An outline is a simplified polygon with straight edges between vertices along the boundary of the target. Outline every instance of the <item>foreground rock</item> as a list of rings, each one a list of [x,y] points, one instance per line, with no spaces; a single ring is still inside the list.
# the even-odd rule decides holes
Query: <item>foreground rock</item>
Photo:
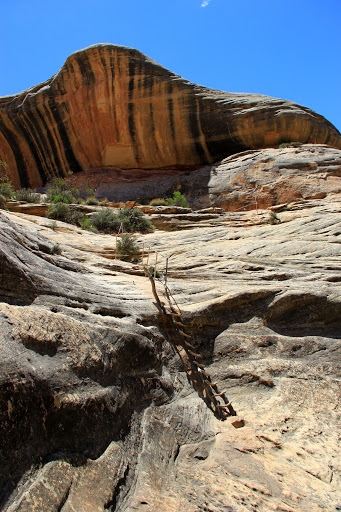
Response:
[[[183,313],[187,329],[210,374],[228,394],[246,427],[235,429],[229,421],[219,422],[190,386],[160,324],[148,281],[137,265],[113,259],[113,239],[60,223],[51,230],[46,219],[11,213],[0,215],[0,243],[1,439],[1,503],[4,511],[145,510],[189,511],[256,510],[308,511],[335,510],[341,505],[340,427],[341,277],[339,262],[341,249],[341,203],[316,200],[277,213],[280,225],[258,224],[267,212],[228,213],[190,230],[168,233],[160,231],[139,238],[141,242],[169,258],[168,284]],[[56,254],[56,243],[63,253]]]
[[[164,68],[136,50],[102,43],[75,53],[68,58],[59,72],[49,80],[17,95],[0,98],[0,154],[7,166],[7,172],[16,187],[38,187],[55,177],[84,171],[102,174],[104,170],[115,173],[125,169],[128,177],[131,169],[140,174],[155,169],[175,172],[180,169],[190,169],[217,161],[231,154],[246,150],[274,146],[287,141],[322,143],[341,148],[341,136],[337,129],[321,116],[307,108],[288,101],[255,94],[226,93],[209,89],[192,84]]]

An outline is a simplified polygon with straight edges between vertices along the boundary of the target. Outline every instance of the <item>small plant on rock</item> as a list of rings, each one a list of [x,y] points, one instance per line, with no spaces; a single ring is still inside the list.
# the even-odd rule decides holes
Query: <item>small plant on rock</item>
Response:
[[[52,203],[48,208],[46,215],[49,218],[62,221],[65,222],[70,222],[71,218],[71,210],[69,205],[65,203],[61,202],[56,202],[58,203]]]
[[[16,191],[15,192],[15,196],[16,200],[20,201],[24,201],[28,203],[40,203],[40,194],[34,192],[32,189],[28,188],[23,188]]]
[[[56,255],[60,255],[62,252],[61,248],[58,243],[57,243],[53,245],[51,249],[51,254]]]
[[[162,198],[157,198],[159,199],[154,199],[151,201],[150,202],[150,206],[166,206],[167,204],[166,200]]]
[[[178,191],[174,191],[173,196],[173,198],[167,198],[166,201],[167,205],[173,206],[177,206],[185,208],[189,208],[189,204],[186,198],[182,193]]]
[[[0,193],[0,209],[5,209],[6,205],[6,198],[2,195]]]
[[[94,196],[90,196],[86,199],[85,204],[88,205],[98,205],[99,203],[99,202]]]
[[[269,219],[268,217],[268,222],[269,224],[274,225],[281,223],[281,221],[277,216],[275,212],[271,211],[270,210]]]
[[[136,237],[133,236],[128,234],[124,234],[122,237],[117,240],[117,253],[123,256],[124,257],[130,257],[138,255],[140,251],[139,247],[136,243]]]
[[[121,224],[122,223],[124,231],[129,232],[137,232],[146,233],[154,231],[154,228],[151,222],[144,215],[142,211],[138,208],[128,208],[126,207],[119,210],[118,214],[118,218]]]
[[[53,203],[76,203],[80,201],[78,189],[68,186],[66,182],[61,178],[55,178],[50,188],[46,192],[48,200]]]
[[[93,226],[99,231],[107,233],[113,232],[117,232],[120,227],[120,221],[117,216],[111,208],[105,208],[100,211],[96,213],[91,216],[91,222]]]
[[[7,177],[5,177],[0,179],[0,195],[1,195],[7,200],[11,200],[14,196],[14,190],[11,181],[8,180]]]

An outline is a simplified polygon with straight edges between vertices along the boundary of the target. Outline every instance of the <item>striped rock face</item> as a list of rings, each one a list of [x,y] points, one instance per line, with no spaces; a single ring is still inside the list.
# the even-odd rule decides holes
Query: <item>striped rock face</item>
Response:
[[[240,151],[274,146],[284,141],[293,141],[328,144],[341,149],[341,137],[337,129],[321,116],[306,108],[291,102],[255,94],[235,94],[212,90],[192,84],[166,69],[134,49],[101,43],[75,53],[68,58],[59,72],[49,80],[17,95],[0,98],[0,157],[6,164],[9,177],[17,187],[38,187],[56,177],[89,170],[118,169],[139,169],[150,170],[161,169],[187,170],[211,163]]]

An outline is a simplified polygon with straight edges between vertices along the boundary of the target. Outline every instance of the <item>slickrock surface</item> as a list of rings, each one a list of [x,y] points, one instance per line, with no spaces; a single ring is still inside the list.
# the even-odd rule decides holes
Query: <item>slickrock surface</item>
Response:
[[[163,169],[168,170],[190,169],[219,160],[240,151],[274,146],[282,142],[293,141],[327,144],[341,149],[341,136],[337,129],[321,116],[307,108],[288,101],[255,94],[231,93],[216,91],[190,83],[151,60],[137,50],[106,44],[100,44],[72,54],[57,74],[49,80],[17,95],[0,98],[0,156],[6,162],[9,176],[17,187],[41,186],[56,176],[66,176],[71,172],[125,169],[129,178],[129,170]]]
[[[328,198],[292,204],[276,215],[282,223],[271,225],[270,211],[231,212],[198,222],[192,229],[139,236],[139,240],[169,259],[168,284],[183,313],[187,329],[212,378],[224,389],[246,426],[234,429],[230,420],[218,421],[188,383],[178,359],[161,326],[149,284],[139,265],[113,259],[114,237],[85,232],[61,222],[52,230],[48,219],[10,212],[0,214],[0,310],[1,376],[0,391],[1,415],[1,507],[7,511],[170,511],[174,512],[309,511],[332,511],[341,508],[340,420],[341,292],[341,202]],[[56,243],[62,250],[61,256],[56,254]]]

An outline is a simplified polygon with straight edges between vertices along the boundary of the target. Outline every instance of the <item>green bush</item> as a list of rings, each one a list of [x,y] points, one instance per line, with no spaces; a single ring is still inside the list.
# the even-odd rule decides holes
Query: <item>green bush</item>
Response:
[[[97,230],[92,226],[91,219],[89,217],[85,216],[83,220],[80,224],[80,227],[85,230],[93,231]]]
[[[117,215],[121,225],[122,222],[124,231],[129,232],[137,232],[146,233],[154,231],[154,228],[151,222],[144,215],[142,211],[138,208],[129,208],[125,207],[120,209]]]
[[[88,205],[98,205],[99,203],[99,202],[94,196],[90,196],[86,199],[85,203]]]
[[[5,209],[6,205],[6,198],[2,195],[0,193],[0,209]]]
[[[67,204],[62,202],[58,202],[56,203],[52,203],[48,208],[46,215],[49,218],[66,222],[70,222],[72,216],[70,206]]]
[[[15,191],[15,196],[16,200],[20,201],[24,201],[28,203],[40,203],[40,194],[36,193],[31,189],[22,188],[22,189]]]
[[[172,206],[177,206],[185,208],[189,208],[189,204],[186,198],[183,194],[178,191],[174,191],[173,196],[173,198],[167,198],[166,200],[166,204]]]
[[[140,250],[138,245],[136,243],[136,238],[133,236],[128,234],[124,234],[122,237],[117,240],[117,253],[124,256],[128,256],[130,257],[139,254]]]
[[[150,206],[166,206],[167,204],[166,200],[164,199],[152,199],[154,200],[150,201]]]
[[[79,200],[79,193],[78,189],[68,186],[66,182],[61,178],[55,178],[50,188],[46,192],[48,200],[53,203],[77,203]]]
[[[280,150],[281,149],[292,147],[298,147],[302,146],[302,143],[294,141],[292,142],[282,142],[279,146]]]
[[[111,208],[106,208],[92,215],[91,218],[92,225],[99,231],[109,233],[118,232],[122,226],[124,232],[134,232],[138,231],[144,233],[152,232],[154,229],[151,223],[138,208],[133,208],[131,209],[126,207],[119,210],[119,211],[116,215]]]
[[[0,182],[0,195],[1,195],[7,200],[9,200],[13,198],[14,194],[14,190],[12,186],[12,184],[7,178],[3,178]]]
[[[111,208],[105,208],[96,213],[91,216],[91,222],[92,226],[96,228],[98,231],[110,233],[111,232],[118,232],[120,225],[120,221],[117,216]]]
[[[76,209],[75,210],[71,210],[71,216],[70,223],[74,224],[80,227],[82,227],[82,224],[86,218],[85,213],[80,211]]]

